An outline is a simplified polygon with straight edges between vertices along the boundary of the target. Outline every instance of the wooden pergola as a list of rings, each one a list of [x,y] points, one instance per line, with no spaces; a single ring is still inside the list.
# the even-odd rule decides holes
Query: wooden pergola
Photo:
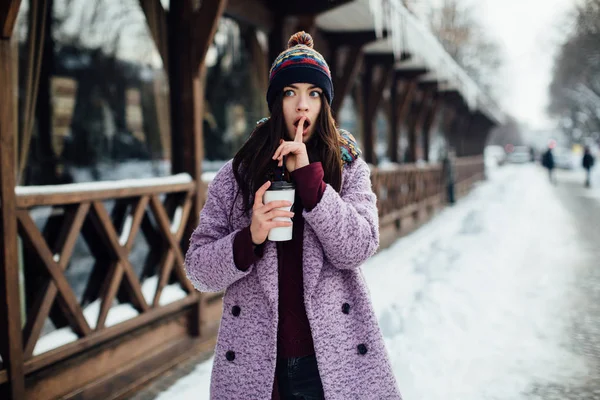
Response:
[[[353,96],[357,103],[365,159],[374,165],[372,179],[378,199],[382,237],[391,240],[410,229],[444,203],[444,186],[441,165],[433,163],[417,168],[412,162],[428,159],[431,131],[443,110],[446,116],[443,129],[446,139],[463,157],[456,162],[458,191],[465,194],[473,182],[483,178],[482,149],[491,127],[501,122],[501,115],[453,67],[439,66],[419,53],[417,48],[396,50],[394,25],[376,26],[368,12],[368,0],[339,0],[331,3],[318,0],[184,0],[172,1],[166,10],[159,0],[138,0],[168,75],[170,91],[171,157],[173,177],[144,182],[138,185],[111,183],[100,189],[84,190],[80,187],[65,185],[55,191],[17,186],[19,166],[28,150],[16,138],[33,125],[39,74],[43,66],[42,45],[49,0],[30,0],[30,34],[24,121],[17,120],[16,64],[11,39],[22,0],[5,0],[0,3],[0,227],[0,399],[99,398],[123,398],[159,374],[193,354],[213,349],[221,313],[221,295],[198,294],[184,276],[183,258],[190,235],[205,200],[206,184],[202,179],[205,58],[222,16],[226,15],[268,34],[268,49],[253,45],[253,62],[266,91],[268,69],[272,60],[284,47],[290,34],[302,28],[312,34],[318,48],[329,61],[336,91],[333,109],[338,113],[346,97]],[[96,260],[86,295],[101,302],[98,318],[90,324],[65,276],[76,240],[82,236]],[[153,249],[160,249],[154,256],[159,266],[156,291],[152,299],[146,299],[128,258],[138,231],[143,233]],[[397,150],[402,126],[408,134],[408,163],[384,170],[376,168],[375,117],[380,108],[386,111],[388,126],[387,155],[392,163],[400,161]],[[47,317],[58,326],[71,328],[77,340],[38,355],[34,351]],[[109,327],[107,317],[115,299],[131,304],[138,316]],[[160,303],[161,294],[173,280],[178,283],[186,296],[165,305]],[[37,227],[30,214],[37,207],[51,207],[54,216],[42,230]],[[31,282],[25,287],[25,305],[21,304],[20,264]],[[110,214],[103,203],[108,200],[116,203]],[[401,28],[414,29],[408,22]]]

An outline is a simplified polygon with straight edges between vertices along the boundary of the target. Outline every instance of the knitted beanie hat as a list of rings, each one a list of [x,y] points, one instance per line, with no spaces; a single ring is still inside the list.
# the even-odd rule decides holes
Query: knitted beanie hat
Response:
[[[270,111],[276,97],[286,86],[296,83],[310,83],[322,89],[330,105],[331,104],[334,92],[329,67],[321,54],[313,49],[313,40],[311,36],[303,31],[300,31],[291,36],[288,42],[288,48],[281,53],[275,60],[270,68],[269,84],[267,95],[268,106]]]

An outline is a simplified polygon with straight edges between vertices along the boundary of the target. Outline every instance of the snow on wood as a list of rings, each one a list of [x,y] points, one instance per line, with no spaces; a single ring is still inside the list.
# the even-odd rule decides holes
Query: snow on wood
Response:
[[[401,0],[356,0],[325,12],[316,18],[317,26],[325,31],[348,32],[373,30],[380,40],[367,44],[364,48],[365,53],[393,53],[399,60],[401,53],[408,53],[412,58],[405,62],[413,64],[418,61],[418,67],[425,68],[435,73],[437,80],[448,88],[458,90],[471,110],[479,109],[494,121],[502,122],[504,118],[503,114],[488,96],[480,90],[478,86],[445,50],[441,44],[424,23],[419,20],[402,4]],[[403,62],[398,64],[397,68],[402,69]],[[384,38],[385,31],[389,32],[388,37]],[[358,25],[357,20],[362,21]]]
[[[57,185],[23,186],[17,186],[14,192],[18,195],[41,195],[80,192],[87,192],[124,189],[131,188],[138,188],[167,185],[179,184],[183,184],[192,182],[192,177],[186,173],[163,177],[136,179],[128,179],[109,181],[105,181],[87,182]]]
[[[133,218],[131,214],[128,214],[124,223],[124,224],[119,240],[120,245],[123,246],[126,244],[129,238],[132,226]]]
[[[163,288],[159,301],[159,305],[163,306],[186,297],[187,293],[182,289],[178,283],[174,283]],[[146,279],[142,285],[142,292],[145,299],[148,304],[152,304],[156,291],[158,284],[158,276],[153,276]]]
[[[170,229],[173,234],[177,232],[181,224],[183,215],[183,209],[181,205],[176,208]]]

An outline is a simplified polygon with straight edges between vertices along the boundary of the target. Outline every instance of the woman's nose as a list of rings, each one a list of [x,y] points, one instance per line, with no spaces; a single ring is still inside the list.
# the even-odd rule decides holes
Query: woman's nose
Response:
[[[308,102],[305,96],[298,96],[297,111],[308,111]]]

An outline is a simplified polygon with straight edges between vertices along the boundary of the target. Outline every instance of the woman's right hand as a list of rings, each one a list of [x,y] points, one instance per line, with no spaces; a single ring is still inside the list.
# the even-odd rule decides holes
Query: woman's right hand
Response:
[[[268,181],[260,187],[255,194],[252,219],[250,228],[253,245],[259,245],[265,242],[269,232],[272,228],[279,227],[287,227],[292,226],[292,222],[286,221],[272,221],[276,217],[282,217],[293,218],[294,213],[288,211],[278,210],[276,208],[289,207],[293,204],[288,201],[280,200],[272,201],[263,205],[263,195],[272,183]]]

